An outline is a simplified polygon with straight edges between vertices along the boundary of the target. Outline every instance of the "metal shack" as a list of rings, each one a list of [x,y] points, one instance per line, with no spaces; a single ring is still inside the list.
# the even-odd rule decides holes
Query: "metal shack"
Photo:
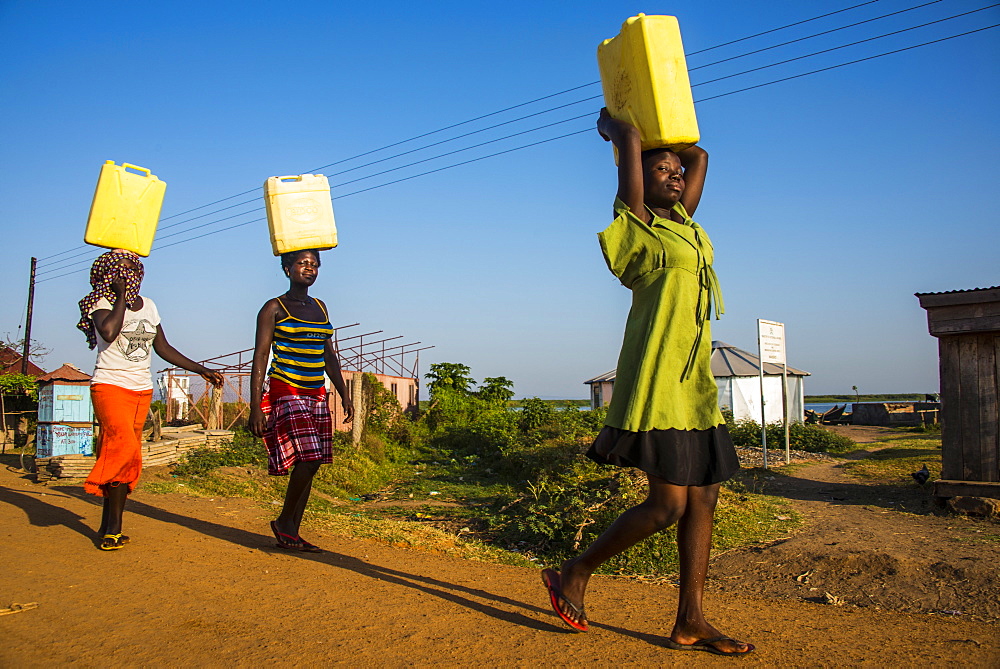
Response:
[[[39,458],[71,454],[94,455],[93,411],[89,389],[91,377],[74,366],[67,363],[56,370],[38,378],[38,419],[36,437],[36,451]]]
[[[942,480],[935,481],[935,495],[942,497],[964,496],[1000,498],[1000,415],[997,410],[1000,390],[1000,286],[988,288],[917,294],[921,307],[927,311],[929,333],[938,339],[940,375],[942,438]]]
[[[711,370],[718,388],[719,407],[731,409],[736,420],[748,418],[760,422],[761,415],[760,359],[757,355],[721,341],[712,341]],[[780,365],[764,362],[764,403],[766,422],[783,421],[782,404],[782,381]],[[802,422],[804,413],[804,377],[811,373],[787,366],[787,380],[786,393],[790,422]],[[595,409],[610,404],[616,376],[616,369],[583,382],[591,387],[591,408]]]

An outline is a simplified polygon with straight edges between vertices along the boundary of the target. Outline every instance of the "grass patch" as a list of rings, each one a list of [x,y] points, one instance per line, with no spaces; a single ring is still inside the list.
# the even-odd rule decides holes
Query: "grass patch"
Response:
[[[752,545],[769,542],[787,535],[801,524],[801,518],[785,500],[760,494],[733,491],[724,486],[720,491],[712,540],[712,555],[716,556],[727,551]],[[674,576],[678,569],[678,561],[675,526],[643,541],[605,563],[597,572],[627,576]],[[594,538],[609,523],[605,522],[592,533],[586,533],[584,545]]]
[[[460,392],[438,390],[432,407],[416,424],[387,412],[372,414],[360,445],[352,445],[348,433],[335,433],[334,464],[319,468],[305,516],[307,524],[341,535],[374,539],[393,545],[521,566],[558,563],[586,547],[624,511],[647,497],[645,474],[596,464],[581,456],[604,423],[605,411],[581,411],[571,406],[556,407],[536,399],[524,400],[519,411],[509,411],[505,403]],[[238,432],[232,441],[217,448],[197,450],[173,468],[173,480],[150,482],[144,490],[252,499],[272,510],[283,498],[287,478],[267,476],[264,445],[247,432]],[[783,537],[801,521],[787,503],[737,479],[721,490],[712,547],[716,553]],[[675,531],[669,530],[640,543],[604,565],[600,572],[633,576],[671,576],[678,570]]]
[[[977,545],[981,545],[997,543],[1000,544],[1000,532],[973,528],[968,528],[969,536],[957,538],[956,541],[962,544]]]
[[[842,466],[844,471],[850,475],[863,480],[880,483],[898,484],[902,483],[913,484],[911,474],[921,469],[925,464],[930,472],[929,481],[941,477],[941,438],[923,438],[890,440],[886,446],[869,454],[866,458],[845,462]]]

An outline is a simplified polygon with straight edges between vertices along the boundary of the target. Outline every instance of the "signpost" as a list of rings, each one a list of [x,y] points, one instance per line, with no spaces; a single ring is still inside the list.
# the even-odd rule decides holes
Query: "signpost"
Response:
[[[787,366],[786,362],[784,324],[782,323],[758,319],[758,341],[760,392],[761,396],[762,442],[764,467],[768,468],[768,455],[766,435],[766,420],[764,382],[764,363],[780,364],[782,369],[782,410],[785,444],[786,465],[790,460],[790,438],[788,414],[787,389]]]

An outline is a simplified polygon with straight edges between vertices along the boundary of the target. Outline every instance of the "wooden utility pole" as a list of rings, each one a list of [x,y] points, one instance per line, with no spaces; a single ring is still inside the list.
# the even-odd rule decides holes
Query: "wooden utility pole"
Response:
[[[37,258],[31,257],[30,272],[25,332],[22,357],[21,369],[21,373],[26,375],[28,370],[28,365],[30,350],[31,332],[33,309],[33,301],[35,282]]]

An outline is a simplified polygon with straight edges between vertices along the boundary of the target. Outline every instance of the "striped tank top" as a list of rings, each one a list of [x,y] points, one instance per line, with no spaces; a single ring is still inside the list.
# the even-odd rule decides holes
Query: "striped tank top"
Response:
[[[324,388],[324,352],[326,340],[332,336],[333,329],[323,305],[317,300],[317,304],[323,312],[325,319],[322,323],[310,322],[293,317],[280,298],[276,298],[287,315],[277,322],[274,329],[272,348],[272,360],[269,376],[295,387],[307,389]]]

